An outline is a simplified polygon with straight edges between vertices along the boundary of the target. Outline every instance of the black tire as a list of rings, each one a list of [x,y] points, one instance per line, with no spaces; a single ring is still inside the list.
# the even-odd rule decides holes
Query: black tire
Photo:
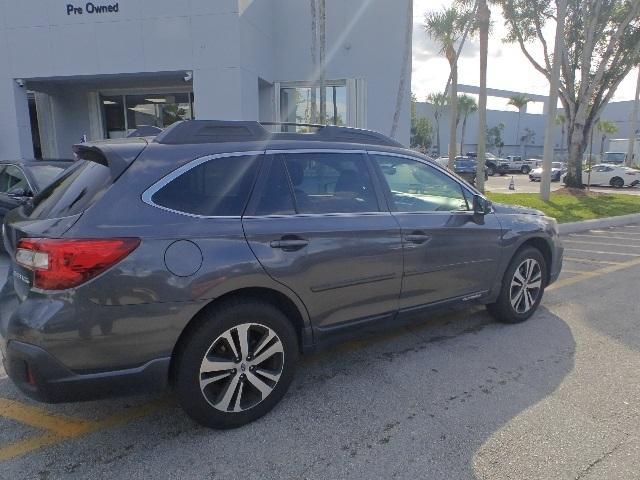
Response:
[[[493,177],[495,175],[495,171],[493,167],[487,167],[487,175],[491,177]]]
[[[625,184],[623,179],[619,177],[615,177],[611,179],[610,184],[612,187],[617,188],[619,189],[624,187],[624,183]]]
[[[521,173],[526,175],[530,173],[531,169],[530,167],[525,165],[521,167]]]
[[[500,293],[496,302],[487,305],[487,309],[494,318],[502,323],[515,324],[523,322],[529,319],[536,311],[542,299],[546,285],[547,273],[547,266],[543,255],[538,249],[531,247],[525,247],[518,251],[511,261],[504,275]],[[512,305],[511,299],[512,289],[512,282],[518,268],[529,259],[535,260],[540,267],[541,286],[535,300],[530,309],[524,312],[518,312]]]
[[[236,428],[256,420],[270,411],[284,396],[293,378],[299,354],[297,336],[292,324],[282,312],[269,303],[252,299],[236,299],[218,306],[205,314],[196,327],[191,330],[181,344],[177,354],[174,381],[174,387],[182,407],[191,418],[203,426],[220,429]],[[268,395],[253,406],[239,412],[221,411],[205,398],[208,386],[201,390],[201,364],[216,340],[227,331],[243,324],[252,324],[266,327],[275,333],[282,344],[281,371],[279,378]],[[224,394],[233,382],[229,381],[227,388],[222,390],[217,396]],[[233,399],[242,392],[234,387]],[[249,344],[249,352],[257,346]],[[242,359],[242,373],[246,362]],[[243,378],[240,382],[251,383]]]

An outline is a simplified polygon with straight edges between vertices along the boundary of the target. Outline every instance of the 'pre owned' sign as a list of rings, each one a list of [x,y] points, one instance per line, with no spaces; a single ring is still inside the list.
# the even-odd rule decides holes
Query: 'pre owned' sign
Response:
[[[110,5],[97,5],[91,2],[87,2],[83,7],[78,7],[72,4],[67,4],[66,7],[67,15],[81,15],[85,13],[90,14],[95,14],[116,13],[119,11],[119,7],[118,3]]]

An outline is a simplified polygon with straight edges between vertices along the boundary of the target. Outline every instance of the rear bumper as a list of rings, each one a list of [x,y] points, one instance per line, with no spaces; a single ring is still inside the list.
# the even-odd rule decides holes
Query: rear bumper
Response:
[[[110,396],[131,394],[166,389],[168,384],[170,357],[152,360],[141,366],[134,368],[94,373],[79,374],[69,370],[43,349],[34,345],[13,340],[6,345],[3,362],[8,375],[20,390],[30,397],[40,401],[52,403],[95,399]]]

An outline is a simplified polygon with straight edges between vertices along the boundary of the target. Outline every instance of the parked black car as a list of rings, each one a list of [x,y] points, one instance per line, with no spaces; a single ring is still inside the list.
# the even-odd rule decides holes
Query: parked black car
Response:
[[[446,306],[484,304],[498,320],[509,323],[525,322],[537,309],[546,286],[558,279],[563,253],[555,221],[534,210],[492,204],[470,185],[419,154],[378,133],[328,125],[308,134],[272,133],[256,122],[187,121],[175,124],[153,139],[132,139],[76,145],[77,162],[33,200],[6,215],[4,238],[12,259],[8,279],[0,294],[0,350],[7,373],[23,392],[41,401],[71,401],[172,385],[186,413],[205,426],[228,428],[251,422],[271,410],[283,397],[292,380],[298,356],[382,327],[397,326],[429,311]]]
[[[488,158],[485,161],[485,165],[487,169],[487,175],[493,177],[495,174],[504,175],[508,172],[508,162],[501,162]],[[477,161],[477,153],[473,152],[467,152],[466,157],[472,158]]]
[[[4,161],[0,160],[0,222],[1,224],[6,213],[37,194],[67,168],[73,160],[30,160]]]

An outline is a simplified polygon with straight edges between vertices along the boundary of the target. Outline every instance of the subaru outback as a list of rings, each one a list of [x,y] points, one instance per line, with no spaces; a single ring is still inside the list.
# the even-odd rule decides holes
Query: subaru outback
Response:
[[[319,350],[339,340],[398,325],[442,307],[483,303],[498,321],[514,324],[529,319],[539,306],[545,289],[560,273],[563,252],[555,221],[534,210],[492,204],[463,180],[423,156],[376,132],[332,126],[319,127],[312,133],[273,133],[258,122],[195,121],[178,122],[154,138],[135,138],[75,145],[76,163],[37,196],[5,217],[3,238],[12,264],[0,296],[0,351],[8,375],[25,394],[45,402],[74,401],[172,386],[184,410],[196,421],[209,427],[230,428],[251,422],[268,412],[282,399],[291,382],[299,355]]]

